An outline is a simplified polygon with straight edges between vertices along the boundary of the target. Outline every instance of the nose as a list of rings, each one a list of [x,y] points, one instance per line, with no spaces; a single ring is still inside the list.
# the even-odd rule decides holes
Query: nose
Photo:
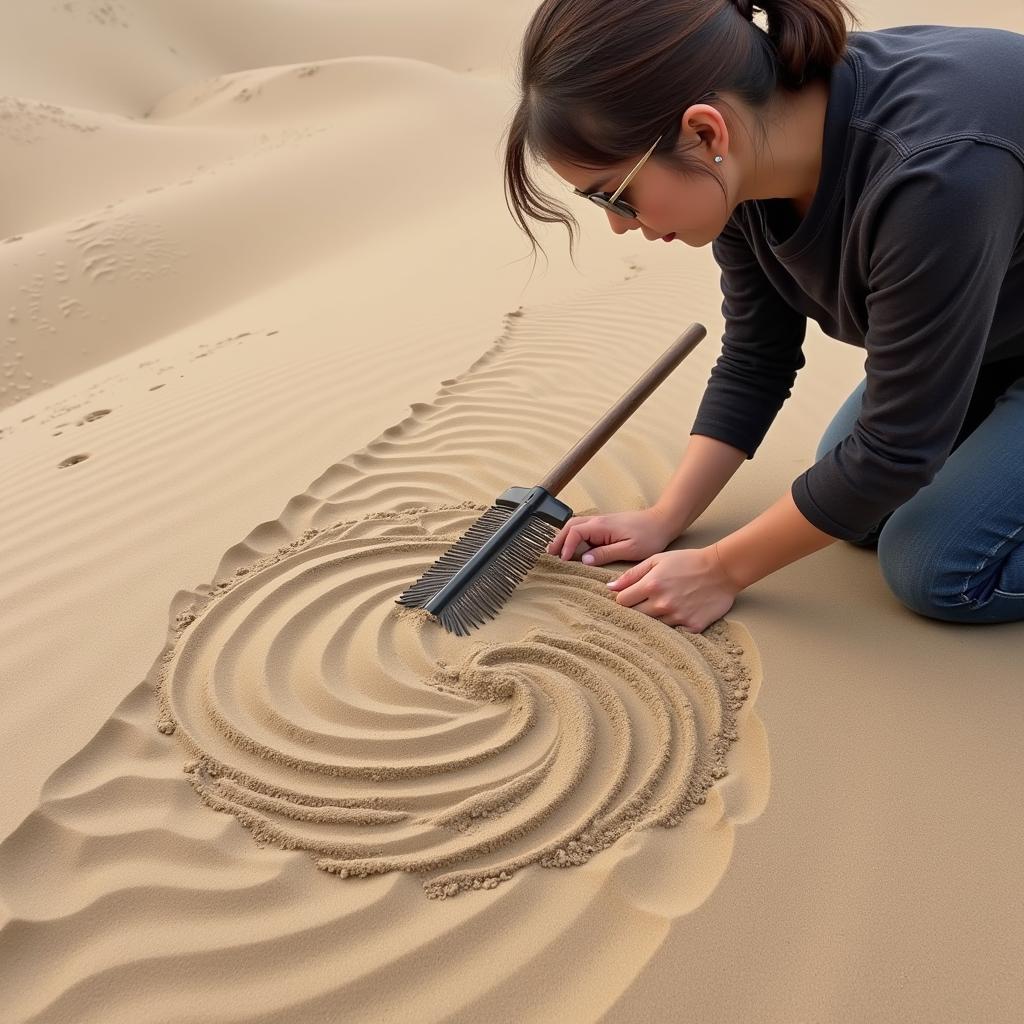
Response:
[[[605,210],[611,228],[615,234],[620,235],[632,230],[636,229],[640,226],[638,220],[621,216],[609,210]]]

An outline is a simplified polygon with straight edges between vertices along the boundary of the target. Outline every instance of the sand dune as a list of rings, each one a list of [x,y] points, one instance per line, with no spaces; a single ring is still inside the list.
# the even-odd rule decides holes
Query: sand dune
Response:
[[[504,90],[494,83],[465,78],[424,62],[383,57],[357,58],[240,73],[173,93],[142,122],[113,118],[94,119],[88,141],[69,147],[55,115],[17,111],[21,147],[40,147],[76,161],[81,177],[61,176],[56,159],[50,166],[61,183],[47,203],[46,221],[29,207],[19,213],[0,274],[0,291],[8,296],[6,351],[18,360],[18,376],[0,384],[0,405],[8,405],[45,386],[139,348],[323,262],[352,259],[370,233],[378,246],[401,245],[406,223],[419,217],[423,199],[409,186],[405,154],[439,132],[455,118],[469,132],[487,131],[505,102]],[[480,201],[478,184],[447,199],[443,216],[450,218]],[[105,178],[110,146],[119,147],[133,172]],[[83,200],[98,204],[88,214],[64,220],[65,207],[82,208]],[[22,158],[22,177],[46,158],[46,152]],[[59,329],[74,338],[75,349],[51,344]],[[449,147],[452,161],[465,161],[466,139]],[[365,196],[386,195],[388,218]],[[398,134],[389,126],[409,117],[412,129]],[[271,224],[287,225],[269,245],[266,237]]]

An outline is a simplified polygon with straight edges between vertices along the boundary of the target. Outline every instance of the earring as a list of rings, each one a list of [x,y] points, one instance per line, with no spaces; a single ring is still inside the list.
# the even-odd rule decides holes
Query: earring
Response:
[[[716,155],[714,158],[714,162],[719,164],[723,162],[724,158],[720,155]]]

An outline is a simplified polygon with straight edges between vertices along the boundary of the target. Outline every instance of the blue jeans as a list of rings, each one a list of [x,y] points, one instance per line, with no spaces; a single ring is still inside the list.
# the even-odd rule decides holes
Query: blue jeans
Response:
[[[958,623],[990,623],[1024,621],[1024,375],[1007,385],[1009,363],[984,365],[966,419],[949,457],[929,484],[881,520],[865,540],[850,542],[859,547],[876,547],[881,571],[892,593],[911,610],[926,617]],[[852,432],[867,384],[866,377],[845,401],[822,436],[815,459],[820,459]],[[1024,372],[1024,360],[1012,363]]]

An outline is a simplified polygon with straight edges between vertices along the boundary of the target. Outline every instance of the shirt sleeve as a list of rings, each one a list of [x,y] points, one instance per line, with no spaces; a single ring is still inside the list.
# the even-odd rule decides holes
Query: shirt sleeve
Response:
[[[859,252],[850,255],[867,268],[865,359],[867,383],[861,411],[850,434],[793,482],[791,491],[795,504],[813,525],[839,539],[861,540],[885,517],[930,482],[948,457],[965,420],[1008,268],[1024,221],[1024,167],[1007,149],[963,139],[909,156],[863,203]]]
[[[798,371],[806,364],[802,349],[806,331],[807,316],[789,305],[770,282],[734,217],[711,245],[721,272],[722,312],[725,322],[721,353],[714,365],[690,433],[714,437],[746,452],[751,460],[785,400],[789,397]]]

